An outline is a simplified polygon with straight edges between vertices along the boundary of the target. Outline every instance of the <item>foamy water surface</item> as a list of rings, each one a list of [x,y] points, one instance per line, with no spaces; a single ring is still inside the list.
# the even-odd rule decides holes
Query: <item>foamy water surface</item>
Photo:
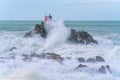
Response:
[[[75,44],[67,42],[66,39],[69,36],[65,35],[64,37],[67,37],[63,39],[63,36],[60,35],[61,32],[61,34],[67,33],[66,30],[67,30],[64,25],[60,25],[60,26],[64,27],[63,28],[59,27],[55,29],[55,30],[60,29],[64,29],[62,33],[60,30],[56,31],[60,33],[55,34],[56,33],[53,29],[54,34],[50,33],[51,35],[46,39],[36,36],[32,38],[23,38],[23,34],[24,35],[26,31],[1,31],[0,34],[0,56],[3,57],[7,57],[11,55],[17,56],[16,57],[13,61],[13,59],[6,60],[8,59],[0,59],[0,79],[3,80],[120,80],[120,67],[119,69],[120,63],[120,44],[119,40],[120,34],[114,33],[110,33],[102,35],[100,34],[94,34],[93,32],[93,37],[97,40],[99,44],[98,45],[92,44],[88,45],[80,44]],[[43,53],[47,53],[47,52],[51,53],[55,53],[60,55],[65,58],[70,56],[71,60],[65,59],[63,62],[63,64],[61,64],[54,60],[41,59],[33,58],[33,60],[32,61],[28,61],[26,62],[22,60],[21,54],[30,54],[35,53],[39,54]],[[97,56],[102,56],[105,60],[105,62],[99,63],[82,63],[89,66],[91,68],[87,68],[82,70],[75,70],[76,67],[80,64],[77,60],[77,58],[82,57],[84,57],[86,59],[90,57],[94,57]],[[110,65],[111,71],[111,73],[107,72],[109,73],[103,74],[98,72],[98,68],[102,65]],[[17,49],[11,51],[9,50],[13,47],[16,47]],[[60,24],[56,24],[58,27],[59,25]]]

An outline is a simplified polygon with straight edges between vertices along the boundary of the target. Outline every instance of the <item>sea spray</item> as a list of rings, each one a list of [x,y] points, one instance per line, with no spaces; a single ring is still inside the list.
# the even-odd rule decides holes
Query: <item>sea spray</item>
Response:
[[[34,69],[36,68],[31,65],[26,65],[22,67],[20,67],[16,69],[15,70],[12,74],[9,74],[11,75],[7,77],[8,79],[17,80],[38,80],[41,78],[39,77],[43,75],[39,73],[37,69]]]
[[[69,28],[68,28],[64,25],[63,21],[53,21],[45,24],[47,25],[45,27],[48,33],[45,46],[44,48],[48,48],[53,47],[61,43],[63,43],[67,40],[70,35],[70,32]]]

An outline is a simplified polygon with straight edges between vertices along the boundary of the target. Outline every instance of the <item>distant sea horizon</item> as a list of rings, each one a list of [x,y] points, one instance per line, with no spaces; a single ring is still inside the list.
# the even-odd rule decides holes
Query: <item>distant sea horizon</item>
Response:
[[[96,32],[96,31],[99,32],[104,31],[111,32],[111,29],[114,31],[119,33],[120,29],[119,30],[120,25],[120,21],[91,21],[77,20],[64,20],[64,22],[65,26],[78,30],[82,30],[90,32]],[[40,24],[42,20],[3,20],[1,21],[0,19],[0,31],[31,31],[29,30],[33,29],[36,24]],[[94,28],[94,31],[93,30]]]
[[[64,21],[120,21],[120,20],[67,20],[61,19]],[[1,21],[44,21],[42,20],[0,20]],[[56,20],[56,19],[55,18],[55,20]]]

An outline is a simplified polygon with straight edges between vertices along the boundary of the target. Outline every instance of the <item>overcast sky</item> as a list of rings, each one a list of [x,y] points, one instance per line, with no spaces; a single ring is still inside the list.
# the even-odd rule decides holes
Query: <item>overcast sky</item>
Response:
[[[49,14],[50,13],[52,14],[54,19],[72,20],[120,20],[120,0],[0,0],[0,20],[41,20],[43,19],[45,14]]]

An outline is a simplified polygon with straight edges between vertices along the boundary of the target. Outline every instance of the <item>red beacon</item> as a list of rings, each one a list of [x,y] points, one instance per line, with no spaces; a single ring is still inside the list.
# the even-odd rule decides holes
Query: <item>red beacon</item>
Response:
[[[45,16],[45,22],[49,21],[49,16]]]
[[[52,19],[52,17],[49,13],[49,16],[45,16],[45,22],[53,20]]]

